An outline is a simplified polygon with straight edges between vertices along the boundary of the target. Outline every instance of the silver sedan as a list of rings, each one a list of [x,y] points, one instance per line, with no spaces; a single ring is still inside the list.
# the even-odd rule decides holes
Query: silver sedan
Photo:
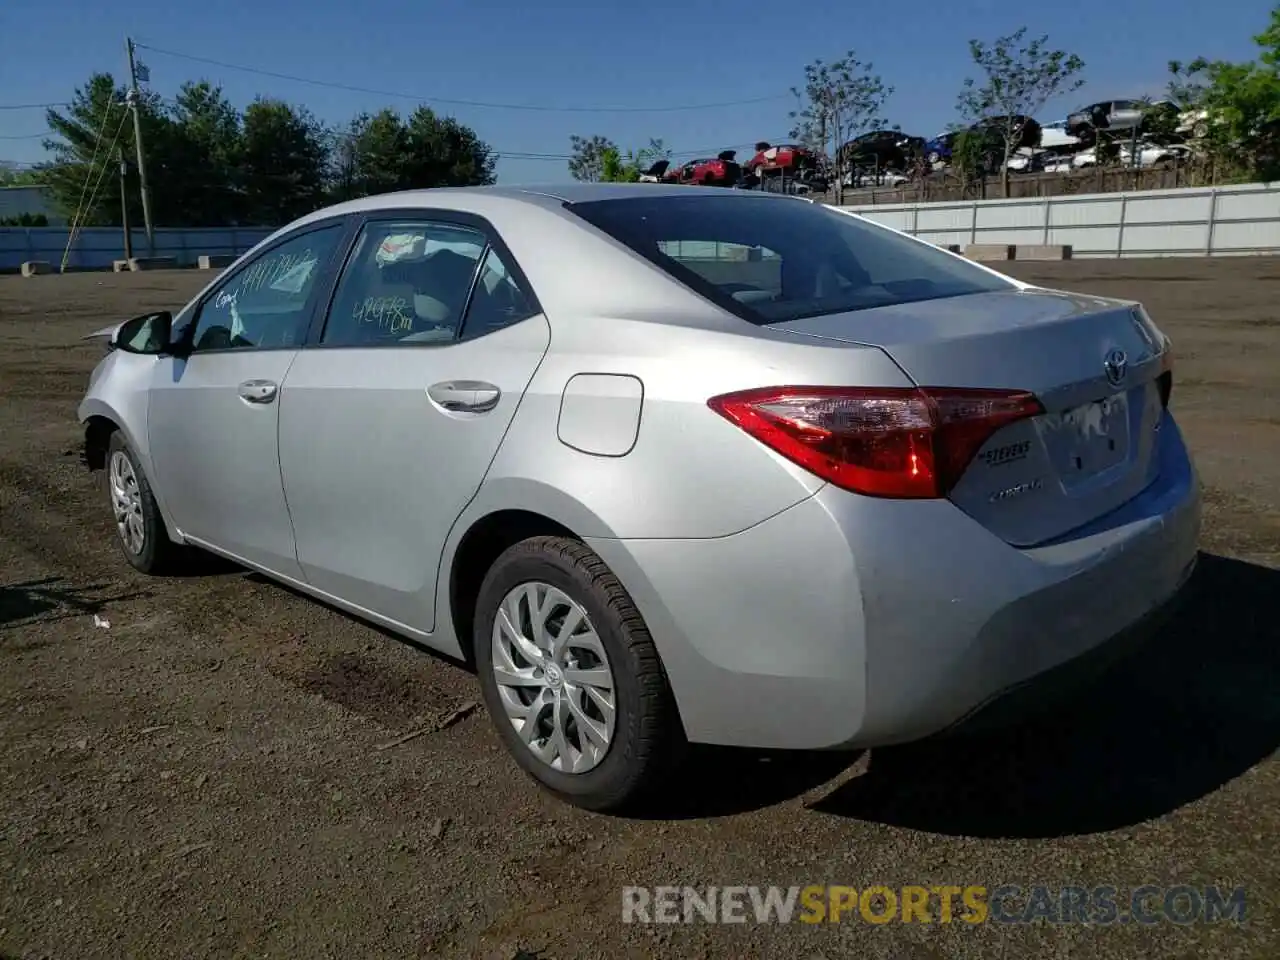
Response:
[[[638,801],[674,767],[688,742],[786,749],[848,748],[904,742],[953,728],[1016,687],[1047,691],[1065,670],[1142,633],[1178,594],[1194,563],[1200,518],[1198,478],[1168,406],[1173,381],[1169,342],[1138,304],[1032,287],[865,219],[800,198],[692,187],[580,185],[419,191],[377,196],[323,209],[283,228],[240,258],[179,312],[144,315],[102,333],[111,342],[79,408],[89,465],[104,472],[124,558],[146,573],[177,567],[191,549],[209,550],[474,665],[497,733],[524,771],[573,804],[607,810]]]

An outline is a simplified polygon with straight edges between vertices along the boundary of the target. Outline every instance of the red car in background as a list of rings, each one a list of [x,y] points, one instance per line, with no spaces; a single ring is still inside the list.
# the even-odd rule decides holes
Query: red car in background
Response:
[[[799,190],[808,189],[821,191],[826,189],[826,165],[823,158],[806,147],[794,144],[772,145],[766,142],[756,143],[756,153],[744,168],[744,181],[747,186],[770,190],[782,188]]]
[[[766,142],[756,143],[756,152],[745,168],[748,173],[753,173],[763,178],[778,175],[785,175],[789,177],[800,177],[802,172],[816,172],[820,166],[818,158],[807,148],[795,144],[771,145]]]
[[[825,181],[823,161],[809,149],[796,145],[775,146],[760,141],[752,159],[744,166],[736,161],[736,151],[724,151],[714,158],[698,158],[673,167],[669,160],[659,160],[639,176],[642,182],[665,183],[729,187],[742,186],[753,188],[765,181],[785,180],[810,184],[821,190]]]
[[[741,165],[736,162],[736,151],[724,151],[714,158],[706,158],[691,160],[673,169],[669,168],[663,177],[664,182],[694,185],[727,187],[735,185],[739,181],[742,171]]]

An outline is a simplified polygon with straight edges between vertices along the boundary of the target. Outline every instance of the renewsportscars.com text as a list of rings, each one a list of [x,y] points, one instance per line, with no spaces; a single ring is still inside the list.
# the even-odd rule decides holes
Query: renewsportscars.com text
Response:
[[[1116,887],[1046,886],[907,886],[892,888],[881,885],[864,887],[813,885],[809,886],[625,887],[622,892],[622,920],[626,923],[809,923],[864,922],[872,924],[901,923],[1073,923],[1093,925],[1130,924],[1244,922],[1246,901],[1244,887],[1227,890],[1213,886],[1140,886],[1125,892]]]

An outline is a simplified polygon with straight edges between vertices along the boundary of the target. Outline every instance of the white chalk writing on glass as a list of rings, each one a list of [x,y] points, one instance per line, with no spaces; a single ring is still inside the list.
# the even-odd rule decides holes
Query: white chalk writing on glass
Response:
[[[352,316],[357,323],[373,324],[390,335],[401,335],[410,331],[414,324],[414,316],[408,300],[403,297],[367,297],[354,308]]]
[[[308,248],[300,253],[284,253],[261,260],[250,266],[241,276],[236,295],[241,292],[254,293],[279,281],[291,271],[308,263],[314,264],[318,257]],[[287,294],[303,293],[302,288],[310,275],[308,271],[302,277],[297,289],[284,289],[279,292]]]

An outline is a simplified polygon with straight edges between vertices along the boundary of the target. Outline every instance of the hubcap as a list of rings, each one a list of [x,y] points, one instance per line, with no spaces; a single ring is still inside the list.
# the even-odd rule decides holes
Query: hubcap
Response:
[[[145,529],[142,511],[142,502],[136,475],[132,463],[122,451],[117,451],[112,454],[109,466],[109,485],[113,511],[119,534],[126,549],[133,555],[141,553],[145,543]]]
[[[507,594],[499,609],[492,632],[493,673],[506,715],[524,744],[540,760],[559,772],[580,774],[595,768],[606,756],[614,733],[616,710],[614,679],[606,652],[584,608],[559,589],[538,581],[519,585]]]

